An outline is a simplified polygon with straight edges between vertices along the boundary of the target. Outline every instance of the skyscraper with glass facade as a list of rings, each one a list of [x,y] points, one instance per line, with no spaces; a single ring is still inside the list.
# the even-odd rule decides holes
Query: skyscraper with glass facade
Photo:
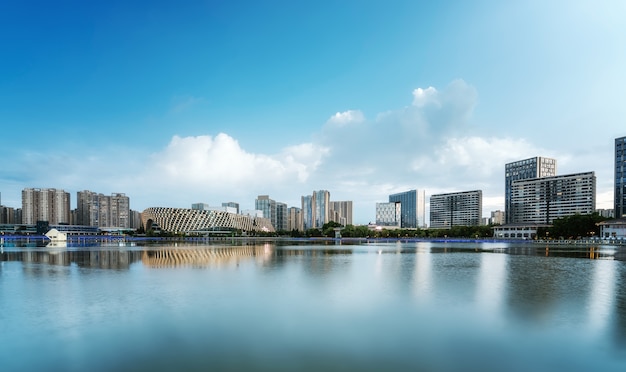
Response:
[[[411,190],[409,191],[389,195],[389,203],[399,202],[401,205],[401,228],[411,228],[426,227],[425,220],[425,191]]]
[[[314,206],[315,214],[314,219],[315,223],[314,228],[321,228],[322,226],[330,221],[330,193],[326,190],[313,191],[314,199]]]
[[[505,219],[506,223],[512,223],[512,216],[514,213],[513,206],[511,201],[512,193],[512,182],[520,180],[556,176],[557,168],[555,159],[543,157],[536,157],[505,164]]]
[[[305,230],[313,228],[321,228],[322,226],[330,221],[330,194],[326,189],[312,192],[312,195],[302,196],[301,200],[302,206],[303,228]]]
[[[305,231],[314,227],[314,216],[313,201],[314,195],[301,196],[301,210],[303,223],[302,226],[302,230]]]
[[[270,199],[268,195],[259,195],[255,201],[255,209],[262,211],[263,217],[271,221],[272,226],[276,229],[277,221],[277,215],[276,200]]]
[[[626,137],[615,138],[615,171],[614,175],[615,177],[614,200],[614,218],[622,218],[626,217]]]

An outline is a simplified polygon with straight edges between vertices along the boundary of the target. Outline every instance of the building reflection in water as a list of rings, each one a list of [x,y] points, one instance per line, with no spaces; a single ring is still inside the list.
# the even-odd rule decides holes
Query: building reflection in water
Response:
[[[626,270],[622,269],[619,273],[615,280],[615,293],[614,312],[616,319],[613,320],[614,324],[614,337],[617,344],[621,346],[621,350],[626,349]]]
[[[413,293],[417,300],[421,302],[428,302],[431,300],[433,283],[432,282],[432,274],[431,270],[432,264],[431,243],[419,243],[416,248],[415,252],[415,267],[413,279]]]
[[[141,260],[141,251],[109,250],[95,250],[71,251],[61,248],[52,248],[44,250],[36,250],[4,252],[0,255],[0,261],[17,261],[25,263],[41,263],[50,265],[67,266],[74,264],[79,267],[109,269],[129,269],[130,265]]]
[[[592,280],[593,284],[589,297],[589,304],[587,308],[588,326],[589,328],[588,333],[599,334],[604,332],[609,325],[613,311],[615,292],[615,283],[617,279],[616,274],[616,261],[598,261],[593,267]]]
[[[189,248],[167,247],[156,250],[144,250],[141,256],[141,260],[144,266],[151,268],[170,268],[184,266],[196,267],[200,268],[238,265],[243,260],[251,260],[261,264],[270,260],[274,254],[274,248],[272,244],[267,243],[261,246],[219,247]]]
[[[351,255],[355,252],[348,246],[342,245],[342,249],[336,246],[326,247],[322,246],[311,249],[311,245],[302,247],[296,246],[282,246],[275,251],[274,264],[279,265],[283,265],[287,263],[293,263],[295,259],[302,264],[303,272],[316,277],[328,278],[333,273],[339,270],[345,269],[345,265],[350,262],[343,260],[337,260],[336,258],[342,256]]]
[[[486,315],[492,315],[501,314],[503,307],[507,284],[507,267],[508,255],[500,253],[492,253],[486,252],[481,255],[480,266],[475,294],[475,300],[477,304]]]

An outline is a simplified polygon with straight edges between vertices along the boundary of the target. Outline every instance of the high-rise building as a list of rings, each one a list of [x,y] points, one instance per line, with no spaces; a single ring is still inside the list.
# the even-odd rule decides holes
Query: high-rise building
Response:
[[[596,178],[594,172],[586,172],[559,176],[517,180],[512,182],[511,189],[511,223],[529,223],[550,224],[556,219],[578,214],[590,214],[595,211],[596,189]]]
[[[280,202],[276,202],[276,223],[274,226],[277,231],[286,231],[288,228],[288,211],[287,204]]]
[[[615,218],[622,218],[626,217],[626,137],[615,138],[615,170],[614,175],[615,179],[614,196],[614,214]]]
[[[129,220],[130,222],[130,226],[128,226],[132,229],[138,230],[142,227],[141,220],[141,213],[137,211],[133,210],[130,210],[130,216]]]
[[[301,198],[303,218],[303,230],[314,228],[321,228],[322,226],[330,221],[330,193],[326,189],[312,192],[312,195],[304,196]]]
[[[65,190],[46,188],[26,188],[22,190],[22,223],[27,224],[35,224],[39,221],[48,221],[50,225],[66,224],[70,224],[70,195]]]
[[[387,203],[376,203],[376,225],[380,226],[401,227],[401,202],[389,202]]]
[[[460,192],[432,195],[430,198],[430,228],[450,228],[454,226],[479,226],[482,221],[482,190]]]
[[[130,208],[129,197],[122,193],[113,193],[110,198],[111,201],[110,206],[111,211],[110,220],[111,227],[115,227],[130,228],[131,221],[130,220]]]
[[[315,213],[314,218],[314,228],[321,228],[322,226],[330,221],[330,193],[325,190],[313,191],[314,199],[314,209]]]
[[[115,193],[109,196],[87,190],[77,192],[77,204],[76,219],[75,223],[79,225],[103,227],[112,227],[131,228],[130,216],[129,197],[122,193]]]
[[[255,209],[262,211],[263,217],[271,221],[272,226],[278,231],[277,224],[277,213],[276,200],[270,199],[268,195],[259,195],[255,201]]]
[[[302,230],[305,231],[314,227],[314,210],[313,206],[314,202],[314,195],[301,196],[301,207],[303,223],[302,226]]]
[[[289,207],[288,210],[288,223],[287,230],[290,231],[296,230],[298,231],[302,231],[303,229],[302,211],[300,208],[294,207]]]
[[[505,164],[505,223],[512,223],[512,214],[513,214],[511,202],[511,188],[512,182],[518,180],[538,178],[556,176],[557,170],[557,164],[555,159],[542,157],[536,157]]]
[[[14,208],[8,207],[1,205],[0,206],[0,224],[14,224],[18,223],[16,219],[16,212]]]
[[[489,222],[491,224],[496,225],[500,225],[504,224],[505,220],[505,214],[502,210],[491,211],[491,216]]]
[[[352,201],[331,201],[329,204],[330,211],[330,215],[329,219],[342,225],[343,226],[352,225],[353,205]]]
[[[425,191],[412,190],[408,191],[389,195],[389,202],[401,202],[401,228],[421,228],[426,227],[425,218]]]

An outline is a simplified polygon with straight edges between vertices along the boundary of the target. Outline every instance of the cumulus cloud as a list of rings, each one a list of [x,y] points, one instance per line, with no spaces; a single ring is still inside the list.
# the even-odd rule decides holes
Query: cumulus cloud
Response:
[[[358,110],[349,110],[342,112],[338,112],[329,118],[327,124],[339,126],[343,126],[347,125],[351,123],[359,123],[364,122],[365,118],[362,112]]]
[[[166,148],[152,155],[149,166],[143,173],[144,177],[157,188],[165,190],[175,189],[179,192],[197,194],[196,200],[203,194],[205,199],[216,197],[226,198],[229,194],[233,197],[256,192],[262,194],[285,187],[305,182],[320,164],[327,151],[321,147],[308,143],[287,147],[278,153],[273,155],[252,153],[243,149],[235,139],[223,132],[214,137],[206,135],[202,136],[184,137],[174,136]]]
[[[438,91],[433,87],[429,87],[425,89],[421,88],[418,88],[413,91],[413,105],[419,107],[423,107],[429,104],[433,104],[437,106],[441,106],[438,100]]]
[[[331,173],[349,177],[359,173],[366,174],[374,173],[381,177],[391,177],[395,179],[407,179],[415,169],[417,159],[431,158],[447,138],[453,138],[467,130],[468,120],[477,103],[477,96],[474,88],[461,80],[456,80],[440,91],[433,87],[414,89],[411,105],[381,113],[373,121],[360,117],[361,122],[357,128],[349,128],[345,126],[327,125],[316,140],[321,145],[330,149],[330,156],[324,170],[328,175]],[[331,119],[336,121],[353,117],[353,111],[335,114]],[[432,163],[432,159],[423,161]]]
[[[299,206],[300,197],[320,188],[330,190],[332,200],[354,200],[355,223],[373,221],[376,202],[385,201],[389,194],[416,188],[426,190],[427,197],[435,193],[482,189],[485,208],[502,209],[504,182],[504,165],[508,162],[535,156],[556,157],[559,161],[559,174],[571,163],[581,164],[579,158],[550,152],[523,138],[498,137],[472,122],[472,114],[478,102],[476,90],[464,81],[456,80],[441,89],[431,87],[414,89],[404,106],[381,113],[369,120],[358,110],[349,110],[333,114],[309,140],[275,149],[273,153],[253,152],[243,148],[236,139],[225,133],[184,137],[174,135],[167,145],[148,156],[126,151],[100,151],[97,156],[65,159],[61,153],[56,158],[31,155],[13,171],[16,177],[41,175],[40,179],[32,178],[30,186],[49,187],[39,181],[53,174],[64,174],[53,187],[72,187],[63,185],[81,184],[80,188],[106,193],[125,192],[132,197],[131,208],[141,209],[159,205],[187,207],[193,202],[218,203],[224,201],[238,201],[245,208],[252,208],[257,195],[266,194],[291,206]],[[29,173],[17,174],[17,169],[28,169]]]

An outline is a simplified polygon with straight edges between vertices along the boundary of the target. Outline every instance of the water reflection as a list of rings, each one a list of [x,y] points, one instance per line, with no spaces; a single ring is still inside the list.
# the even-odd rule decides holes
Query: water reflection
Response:
[[[9,360],[8,369],[102,369],[170,369],[317,370],[495,370],[580,369],[621,370],[626,360],[620,352],[626,345],[626,264],[617,260],[621,253],[616,247],[564,247],[470,243],[457,244],[420,242],[355,245],[306,245],[261,243],[237,246],[199,245],[127,247],[73,250],[69,248],[14,249],[0,252],[0,342],[0,360]],[[37,359],[25,357],[37,349]]]
[[[267,244],[263,246],[255,246],[233,247],[179,249],[172,247],[155,250],[147,250],[143,251],[141,260],[144,266],[152,268],[177,267],[181,266],[202,267],[207,267],[237,264],[243,259],[252,258],[261,263],[268,261],[274,254],[273,246]]]
[[[615,318],[613,332],[614,338],[623,351],[626,349],[626,270],[621,266],[619,271],[616,275],[616,279],[614,284],[616,289],[614,306],[612,311],[613,317],[610,317],[609,320]]]
[[[105,250],[91,250],[69,251],[62,248],[51,248],[53,249],[2,252],[0,255],[0,261],[16,261],[26,263],[32,263],[67,266],[74,264],[79,267],[109,269],[128,269],[132,263],[141,261],[141,252],[135,251]]]
[[[590,297],[588,301],[589,305],[587,308],[588,330],[591,334],[599,334],[605,331],[614,320],[612,316],[616,293],[615,290],[617,278],[616,274],[617,266],[609,262],[600,262],[593,267],[592,278],[593,287],[590,293]]]
[[[430,243],[418,245],[416,248],[415,261],[415,269],[413,291],[415,297],[423,301],[428,302],[431,298],[433,285],[432,280],[432,274],[431,270],[432,264],[432,257]]]
[[[501,313],[504,303],[503,299],[507,289],[506,285],[507,281],[507,269],[508,256],[501,254],[483,254],[481,257],[479,276],[476,287],[475,294],[477,305],[489,316]]]

